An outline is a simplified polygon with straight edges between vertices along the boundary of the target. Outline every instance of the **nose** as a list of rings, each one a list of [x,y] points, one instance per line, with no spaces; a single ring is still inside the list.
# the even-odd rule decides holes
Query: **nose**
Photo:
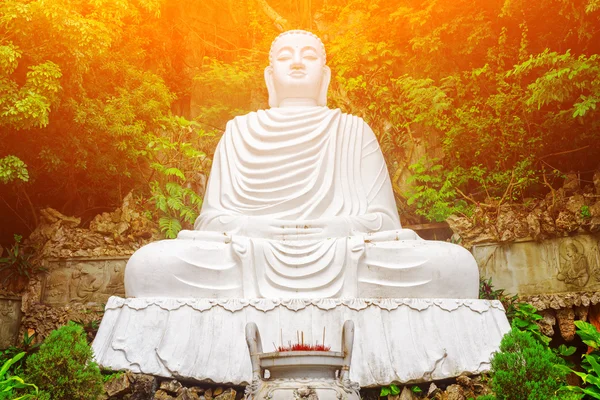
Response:
[[[305,67],[302,61],[303,61],[300,52],[295,52],[293,56],[291,67],[293,69],[302,69]]]

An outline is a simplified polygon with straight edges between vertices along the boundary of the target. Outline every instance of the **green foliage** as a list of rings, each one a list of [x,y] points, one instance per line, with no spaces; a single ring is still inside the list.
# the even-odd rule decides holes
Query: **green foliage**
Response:
[[[35,333],[31,335],[27,332],[25,332],[22,340],[19,346],[11,346],[0,352],[0,364],[4,363],[21,353],[24,353],[24,356],[12,363],[9,372],[15,375],[23,375],[25,364],[28,357],[30,355],[37,351],[40,345],[39,343],[33,343],[36,337]]]
[[[108,382],[114,379],[116,379],[122,376],[125,373],[122,371],[102,371],[103,373],[102,378],[104,383]]]
[[[380,392],[380,397],[385,397],[390,395],[395,396],[400,394],[400,389],[397,385],[393,384],[391,384],[387,386],[382,386]]]
[[[43,270],[43,268],[39,268],[33,265],[30,261],[33,254],[28,250],[24,249],[21,245],[21,241],[22,237],[19,235],[14,235],[15,244],[7,251],[7,256],[0,258],[0,272],[3,277],[3,286],[19,277],[26,277],[28,280],[33,272]]]
[[[591,218],[591,214],[589,206],[585,205],[583,205],[580,210],[580,216],[585,219],[590,218]]]
[[[133,187],[147,190],[148,164],[141,152],[146,146],[146,135],[158,129],[157,118],[167,115],[175,96],[159,73],[170,74],[174,68],[166,70],[163,66],[172,62],[155,50],[149,49],[160,33],[150,34],[160,13],[161,1],[128,2],[45,0],[8,0],[0,2],[0,154],[15,157],[0,159],[0,183],[27,181],[17,192],[3,191],[5,201],[13,201],[13,212],[33,226],[36,221],[35,206],[51,206],[69,214],[107,203],[115,204]]]
[[[19,181],[26,182],[29,180],[29,174],[27,169],[27,165],[21,160],[17,157],[9,155],[0,159],[0,183],[6,184],[11,183],[15,181]]]
[[[584,372],[574,370],[566,368],[567,371],[575,374],[583,380],[584,387],[574,386],[567,386],[562,389],[572,393],[577,393],[584,394],[590,398],[600,399],[600,351],[600,334],[594,325],[583,321],[575,321],[574,324],[578,329],[576,332],[581,339],[586,344],[592,349],[591,353],[582,355],[583,361],[581,365],[584,370]]]
[[[424,393],[423,392],[423,390],[418,386],[412,386],[411,389],[412,392],[418,394]]]
[[[98,319],[94,319],[87,322],[82,321],[77,319],[75,320],[70,320],[74,323],[82,327],[82,328],[86,334],[87,341],[91,344],[97,333],[100,325],[101,320],[101,316],[99,316]]]
[[[17,375],[11,375],[9,372],[12,366],[25,356],[25,351],[17,354],[12,358],[4,362],[0,370],[0,399],[7,400],[11,399],[15,400],[24,399],[30,399],[38,394],[38,389],[34,384],[26,383],[22,378]],[[20,396],[16,395],[18,390],[32,390],[35,392],[32,394],[25,394]]]
[[[201,116],[200,122],[209,127],[215,126],[223,128],[225,122],[238,115],[242,115],[259,108],[267,108],[267,100],[262,86],[264,65],[265,58],[253,56],[242,56],[237,60],[227,63],[214,58],[206,58],[202,69],[193,79],[198,88],[198,95],[206,99],[202,104],[198,105],[198,112]]]
[[[16,83],[5,78],[0,81],[0,85],[6,90],[0,100],[0,125],[12,126],[18,129],[26,129],[34,127],[44,127],[48,125],[51,105],[57,101],[57,94],[61,90],[60,81],[62,74],[59,66],[51,61],[47,61],[36,65],[29,66],[25,82],[20,88]],[[9,64],[9,69],[14,71],[19,53],[17,48],[10,42],[3,49],[13,49],[13,54],[3,54],[5,58],[0,63]]]
[[[479,291],[479,299],[496,300],[500,300],[502,303],[505,310],[506,315],[509,321],[512,321],[515,316],[517,310],[518,302],[518,295],[511,296],[505,293],[505,289],[495,289],[492,283],[492,277],[487,280],[480,276]]]
[[[520,200],[533,193],[543,195],[544,170],[592,170],[597,166],[591,161],[599,150],[597,144],[598,120],[593,116],[597,115],[598,83],[598,34],[589,30],[597,23],[597,18],[586,15],[564,2],[524,2],[472,3],[465,1],[446,2],[433,7],[426,1],[391,3],[354,1],[338,10],[340,23],[331,26],[336,35],[329,47],[335,59],[333,69],[337,73],[332,101],[362,116],[374,126],[389,166],[396,194],[406,195],[409,204],[417,208],[417,213],[431,220],[442,220],[452,213],[468,214],[471,206],[483,204],[489,207],[498,207],[504,202]],[[539,24],[541,14],[548,25],[569,26],[567,35],[556,36]],[[401,188],[406,169],[405,163],[411,164],[413,176],[408,190]],[[398,79],[408,85],[389,85]],[[379,15],[390,15],[387,22]],[[425,152],[426,158],[416,157]]]
[[[541,320],[542,316],[537,313],[537,309],[528,303],[520,303],[516,305],[515,313],[511,323],[512,328],[528,333],[543,345],[547,347],[551,340],[552,339],[542,334],[539,327],[535,322]]]
[[[461,174],[454,171],[447,173],[443,172],[443,165],[436,163],[440,160],[435,159],[428,161],[421,159],[419,163],[413,164],[409,167],[412,173],[408,181],[412,185],[408,195],[407,203],[410,205],[414,204],[417,208],[417,214],[425,216],[427,219],[440,222],[446,220],[451,214],[457,214],[470,215],[472,212],[472,207],[463,200],[457,199],[459,197],[456,189],[458,185],[457,180],[463,180]],[[435,163],[431,166],[429,162]]]
[[[202,203],[202,199],[198,185],[198,178],[208,175],[208,171],[204,170],[206,158],[205,153],[196,149],[191,142],[196,142],[209,134],[199,128],[199,124],[193,121],[189,121],[181,117],[170,117],[162,120],[162,132],[160,136],[156,136],[147,145],[147,157],[152,160],[151,166],[156,173],[155,178],[150,184],[151,188],[152,199],[159,214],[159,227],[167,238],[175,238],[180,230],[184,227],[191,227],[197,217]]]
[[[323,38],[333,74],[328,105],[362,117],[371,125],[382,147],[399,207],[432,220],[442,220],[451,214],[469,214],[474,206],[483,205],[492,210],[505,202],[543,196],[561,172],[595,170],[599,145],[600,59],[599,0],[582,0],[575,3],[562,0],[475,2],[464,0],[434,3],[429,0],[335,0],[315,2],[271,0],[267,3],[287,21],[286,28],[307,28]],[[132,188],[152,197],[155,204],[171,199],[172,207],[160,207],[155,215],[168,236],[189,225],[191,214],[198,206],[185,191],[193,177],[186,166],[158,158],[148,146],[157,136],[176,145],[186,143],[210,156],[228,118],[267,106],[262,78],[270,42],[279,33],[261,3],[249,0],[219,2],[215,0],[183,2],[141,1],[4,0],[0,5],[0,156],[0,182],[10,186],[1,195],[14,211],[13,221],[23,218],[33,228],[36,208],[50,206],[70,215],[117,205]],[[163,131],[164,120],[174,113],[193,120],[213,135],[196,140],[180,140]]]
[[[497,400],[535,400],[566,399],[556,392],[565,384],[565,370],[559,366],[564,362],[547,347],[529,333],[514,328],[503,337],[500,346],[500,351],[493,356],[491,361],[492,371],[492,387]]]
[[[562,357],[568,357],[572,355],[577,351],[576,347],[572,346],[567,346],[563,344],[562,344],[557,347],[558,348],[552,349],[555,353],[556,354]]]
[[[51,393],[54,400],[86,400],[95,399],[103,392],[102,379],[100,371],[96,363],[92,361],[93,357],[92,351],[86,340],[86,336],[82,327],[74,323],[70,323],[52,332],[44,342],[37,353],[30,356],[27,361],[27,377],[42,390]]]

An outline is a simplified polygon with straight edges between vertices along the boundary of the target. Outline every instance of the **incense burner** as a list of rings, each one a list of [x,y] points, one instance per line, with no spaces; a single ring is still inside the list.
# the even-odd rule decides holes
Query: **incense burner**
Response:
[[[246,400],[359,400],[359,385],[349,380],[349,374],[354,336],[354,325],[352,321],[345,321],[342,331],[342,351],[292,351],[263,353],[260,335],[256,324],[251,322],[246,325],[246,338],[252,364],[252,383],[246,389]]]

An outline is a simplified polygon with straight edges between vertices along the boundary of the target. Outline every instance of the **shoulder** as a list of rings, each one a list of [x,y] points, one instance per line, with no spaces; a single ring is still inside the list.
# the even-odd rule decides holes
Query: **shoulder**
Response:
[[[248,125],[250,121],[257,118],[258,113],[254,111],[243,115],[239,115],[234,117],[227,122],[221,140],[222,140],[224,136],[230,136],[232,131],[236,131],[240,129],[244,130],[244,126]]]
[[[337,111],[341,114],[342,118],[344,118],[348,120],[350,120],[354,123],[359,127],[364,128],[366,128],[371,131],[371,129],[367,123],[362,117],[347,113],[343,113],[340,109],[335,109],[335,111]]]
[[[365,139],[372,140],[376,140],[376,137],[372,129],[368,124],[362,117],[346,113],[342,113],[342,118],[346,119],[346,123],[350,123],[356,129],[354,129],[356,133],[361,135]]]

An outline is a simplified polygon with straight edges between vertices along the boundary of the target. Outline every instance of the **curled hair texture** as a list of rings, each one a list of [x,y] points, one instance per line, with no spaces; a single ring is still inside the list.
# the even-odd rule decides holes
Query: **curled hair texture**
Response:
[[[323,64],[326,64],[326,53],[324,44],[318,36],[311,32],[303,30],[290,30],[282,33],[277,36],[273,41],[270,48],[269,53],[269,61],[270,65],[273,65],[273,49],[275,45],[280,39],[290,35],[296,34],[305,35],[315,38],[319,42],[323,57]]]

